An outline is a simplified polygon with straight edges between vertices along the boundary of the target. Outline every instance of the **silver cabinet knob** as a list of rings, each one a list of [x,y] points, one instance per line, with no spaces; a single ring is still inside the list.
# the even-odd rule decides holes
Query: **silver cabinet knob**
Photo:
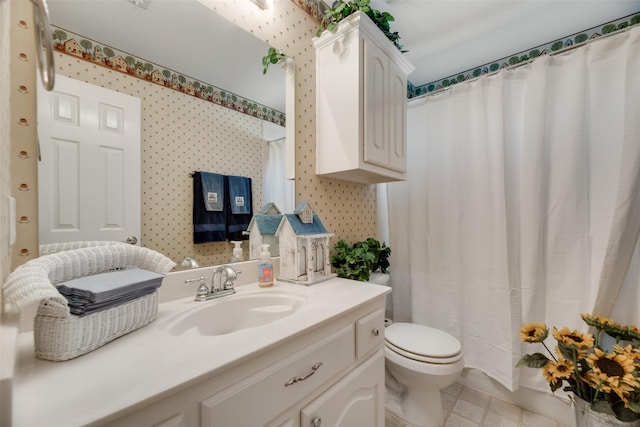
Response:
[[[314,417],[311,421],[311,426],[314,427],[321,427],[322,421],[320,417]]]
[[[376,328],[372,330],[372,332],[373,336],[377,337],[377,335],[378,337],[380,332],[378,328]]]

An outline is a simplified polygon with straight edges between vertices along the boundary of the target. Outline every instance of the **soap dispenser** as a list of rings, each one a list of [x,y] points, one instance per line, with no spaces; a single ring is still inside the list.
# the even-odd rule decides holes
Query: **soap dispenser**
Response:
[[[260,259],[258,267],[258,281],[259,287],[272,287],[274,283],[273,274],[273,267],[270,254],[269,248],[269,244],[262,244],[261,248]]]
[[[234,248],[233,248],[231,261],[232,263],[236,262],[240,262],[243,261],[243,250],[241,246],[242,241],[232,241],[230,242],[234,244]]]

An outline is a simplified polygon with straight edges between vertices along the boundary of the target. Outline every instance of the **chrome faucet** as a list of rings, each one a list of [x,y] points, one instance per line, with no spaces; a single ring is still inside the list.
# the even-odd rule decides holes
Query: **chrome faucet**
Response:
[[[212,275],[210,287],[207,287],[206,282],[206,277],[202,276],[196,279],[189,279],[185,280],[185,283],[190,283],[198,281],[199,285],[196,292],[195,301],[206,301],[212,299],[234,294],[235,292],[233,282],[241,272],[234,270],[232,267],[224,265],[217,268]],[[216,286],[216,278],[219,274],[218,286]]]
[[[197,261],[192,257],[187,257],[181,262],[182,267],[188,267],[194,269],[194,268],[198,268],[200,267]]]

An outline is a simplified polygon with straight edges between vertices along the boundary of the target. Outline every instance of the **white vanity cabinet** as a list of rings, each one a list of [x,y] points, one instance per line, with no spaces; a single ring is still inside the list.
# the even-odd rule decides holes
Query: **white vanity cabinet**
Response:
[[[194,426],[219,427],[280,427],[345,426],[364,425],[374,427],[384,427],[384,358],[383,351],[384,329],[384,295],[375,300],[261,354],[256,355],[211,377],[170,392],[164,399],[102,425],[122,426],[190,427]]]
[[[316,51],[316,126],[316,175],[325,176],[368,184],[404,180],[406,176],[406,129],[407,77],[414,67],[365,14],[358,12],[341,21],[335,33],[325,31],[321,37],[314,39]]]

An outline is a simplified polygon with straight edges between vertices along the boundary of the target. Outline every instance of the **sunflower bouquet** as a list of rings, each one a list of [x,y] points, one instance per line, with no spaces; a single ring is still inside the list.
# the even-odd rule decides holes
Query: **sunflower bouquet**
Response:
[[[581,314],[586,324],[594,328],[595,333],[585,333],[565,327],[559,330],[554,327],[551,332],[557,343],[553,353],[544,342],[549,333],[549,328],[543,323],[529,323],[522,326],[520,336],[522,342],[542,344],[551,358],[541,353],[528,354],[522,357],[516,366],[522,367],[540,368],[553,393],[565,384],[564,390],[589,403],[594,411],[612,414],[618,419],[624,421],[633,421],[640,418],[640,329],[635,326],[624,326],[607,318],[588,314]],[[604,349],[602,343],[605,338],[605,334],[611,337],[612,348]]]

